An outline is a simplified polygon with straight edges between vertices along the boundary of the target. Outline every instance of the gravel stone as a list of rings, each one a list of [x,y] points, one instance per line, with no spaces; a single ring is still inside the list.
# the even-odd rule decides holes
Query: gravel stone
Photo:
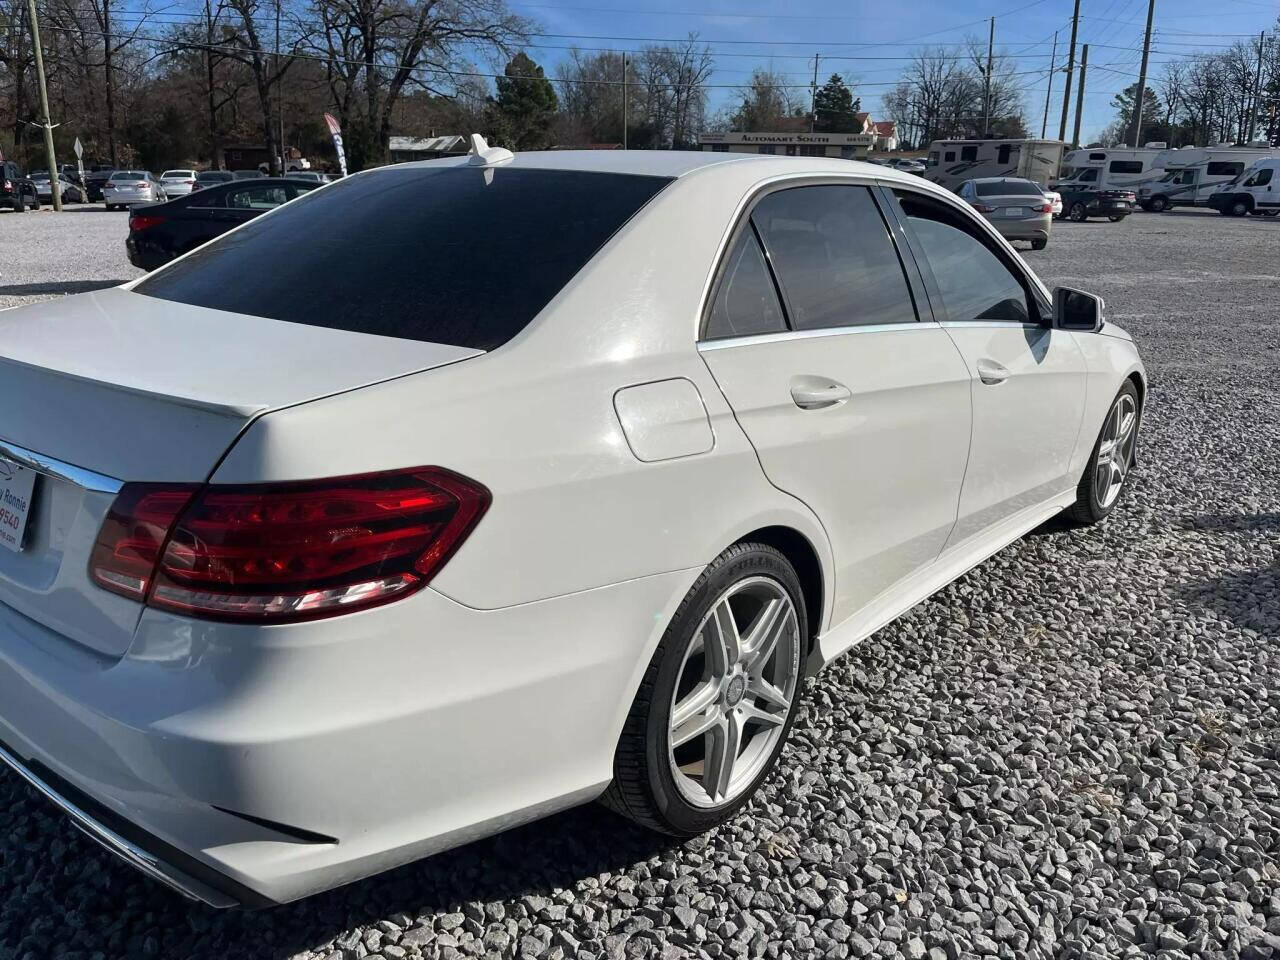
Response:
[[[266,957],[344,960],[362,957],[715,958],[856,958],[1074,960],[1147,957],[1270,960],[1280,956],[1280,392],[1280,221],[1179,211],[1109,222],[1055,223],[1048,249],[1022,254],[1048,283],[1081,286],[1106,297],[1109,318],[1137,336],[1148,366],[1152,399],[1130,488],[1110,520],[1084,531],[1053,522],[1014,543],[807,681],[789,747],[758,797],[729,825],[683,844],[632,827],[597,806],[583,807],[285,907],[251,913],[210,911],[186,902],[103,853],[14,775],[0,770],[0,960]],[[0,307],[105,286],[138,276],[123,257],[126,216],[99,210],[0,216]]]

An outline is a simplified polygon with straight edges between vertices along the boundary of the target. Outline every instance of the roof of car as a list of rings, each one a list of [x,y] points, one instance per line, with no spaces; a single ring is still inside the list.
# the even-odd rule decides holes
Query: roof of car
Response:
[[[1026,178],[1005,176],[1003,177],[996,177],[974,178],[967,182],[980,183],[1016,182],[1021,183],[1035,183]]]
[[[679,177],[711,167],[749,165],[764,177],[802,171],[818,174],[829,173],[859,173],[915,184],[920,182],[919,178],[884,166],[853,160],[817,157],[793,157],[706,151],[622,150],[521,151],[499,165],[507,168],[548,169],[671,177]],[[395,168],[433,168],[468,165],[469,157],[462,156],[395,164]]]

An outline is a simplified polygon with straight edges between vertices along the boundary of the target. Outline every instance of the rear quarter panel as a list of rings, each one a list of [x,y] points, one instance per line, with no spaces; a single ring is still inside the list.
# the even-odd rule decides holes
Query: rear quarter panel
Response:
[[[463,473],[491,489],[493,505],[459,552],[432,582],[434,588],[464,605],[489,610],[671,571],[702,567],[737,538],[764,525],[786,525],[807,536],[828,572],[831,561],[821,525],[804,505],[767,483],[754,452],[695,348],[701,299],[732,217],[754,178],[693,175],[673,183],[621,230],[518,337],[491,353],[448,367],[266,415],[250,426],[212,478],[216,482],[250,482],[330,476],[418,465],[439,465]],[[697,387],[715,436],[706,453],[647,463],[633,455],[615,413],[614,396],[621,388],[682,377]]]

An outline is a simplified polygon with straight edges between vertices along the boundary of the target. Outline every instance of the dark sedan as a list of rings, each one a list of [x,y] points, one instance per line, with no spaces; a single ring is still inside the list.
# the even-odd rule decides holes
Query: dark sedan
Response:
[[[249,181],[240,180],[199,190],[173,201],[136,207],[131,210],[126,248],[132,264],[146,270],[152,270],[249,220],[322,185],[312,181],[281,178]]]
[[[85,173],[85,190],[89,202],[100,202],[104,199],[103,188],[115,171],[111,169],[100,169]]]

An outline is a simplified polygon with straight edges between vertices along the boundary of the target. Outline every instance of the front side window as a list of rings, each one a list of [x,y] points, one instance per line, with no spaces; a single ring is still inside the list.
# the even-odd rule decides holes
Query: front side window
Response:
[[[836,327],[916,322],[916,315],[910,290],[887,226],[867,187],[830,185],[790,188],[767,195],[755,208],[750,217],[765,247],[783,293],[792,327],[798,330]]]
[[[1082,172],[1077,181],[1081,183],[1093,183],[1097,182],[1099,172],[1097,168],[1091,168]]]
[[[519,333],[595,254],[608,239],[671,180],[665,177],[511,167],[478,169],[452,166],[433,169],[392,166],[344,179],[299,203],[286,205],[143,279],[133,291],[160,299],[308,325],[489,350],[497,348]]]
[[[925,254],[943,298],[948,319],[955,321],[1006,321],[1014,323],[1032,322],[1027,291],[1022,282],[979,234],[976,225],[969,223],[967,217],[943,204],[908,192],[898,191],[896,195],[903,211]]]
[[[963,146],[961,150],[961,160],[965,162],[977,161],[977,153],[978,149],[976,145]]]
[[[1273,168],[1264,168],[1253,175],[1243,185],[1247,187],[1266,186],[1271,183],[1273,172]]]
[[[936,167],[939,163],[939,151],[931,151],[927,157],[927,167]]]
[[[950,163],[955,161],[956,153],[950,150],[945,152],[945,162]]]
[[[1134,161],[1114,160],[1110,162],[1108,169],[1110,173],[1131,174],[1140,174],[1143,170],[1143,165],[1141,161]]]
[[[706,323],[704,339],[718,339],[781,332],[787,329],[776,291],[754,231],[748,224],[739,237],[727,260],[723,276]]]

